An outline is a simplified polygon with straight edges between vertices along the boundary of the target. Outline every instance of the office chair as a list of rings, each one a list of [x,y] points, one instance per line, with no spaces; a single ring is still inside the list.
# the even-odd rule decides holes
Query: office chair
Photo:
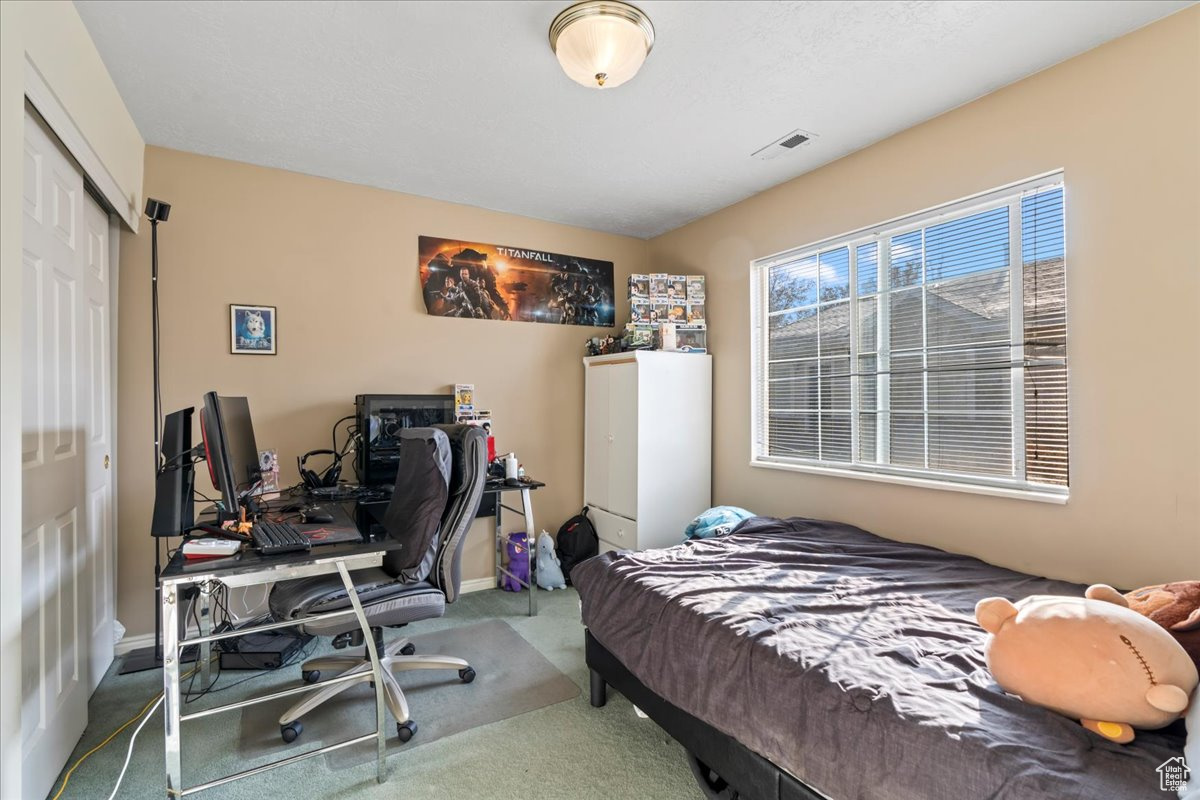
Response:
[[[399,739],[407,743],[418,730],[394,671],[425,669],[454,669],[465,684],[475,680],[475,670],[463,659],[438,655],[416,655],[414,645],[404,636],[384,645],[382,629],[443,616],[446,603],[454,603],[460,591],[460,559],[465,536],[478,508],[486,477],[486,435],[478,428],[462,425],[442,425],[403,430],[394,494],[380,520],[390,536],[405,543],[403,548],[385,554],[382,567],[350,573],[380,655],[386,702],[396,720]],[[301,716],[354,685],[374,679],[366,649],[359,654],[317,657],[302,664],[302,677],[309,682],[319,681],[322,672],[360,675],[360,679],[317,687],[279,717],[283,741],[292,742],[302,731]],[[269,595],[271,615],[278,621],[351,607],[350,600],[337,574],[277,583]],[[363,632],[353,617],[299,624],[301,632],[334,637],[334,648],[363,645]]]

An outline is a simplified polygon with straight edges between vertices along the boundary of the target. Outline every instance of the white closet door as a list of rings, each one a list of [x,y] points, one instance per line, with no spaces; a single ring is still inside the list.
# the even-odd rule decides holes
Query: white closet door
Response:
[[[91,611],[87,629],[90,637],[89,695],[98,685],[114,658],[115,582],[115,532],[113,508],[112,415],[109,405],[112,397],[110,353],[111,322],[110,318],[111,272],[108,214],[88,195],[84,202],[86,242],[83,276],[84,296],[83,336],[86,348],[82,377],[85,402],[87,527],[89,561],[85,565]]]
[[[22,553],[22,714],[23,788],[27,797],[45,796],[86,726],[93,616],[91,573],[94,555],[90,531],[88,486],[92,459],[103,456],[92,451],[90,425],[92,384],[86,255],[89,244],[82,176],[38,123],[26,114],[25,127],[23,252]]]
[[[631,519],[637,518],[638,415],[638,364],[634,361],[616,364],[605,368],[610,373],[608,406],[609,426],[609,450],[608,457],[609,485],[607,511]]]
[[[609,388],[611,367],[603,364],[593,364],[585,367],[585,408],[584,503],[606,509],[609,499]]]

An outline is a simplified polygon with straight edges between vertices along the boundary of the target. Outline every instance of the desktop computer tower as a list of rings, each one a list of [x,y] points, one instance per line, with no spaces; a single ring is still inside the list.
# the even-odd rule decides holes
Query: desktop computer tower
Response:
[[[394,485],[400,445],[399,432],[402,428],[424,427],[439,424],[450,424],[454,422],[454,398],[453,394],[437,395],[399,395],[366,394],[356,396],[356,417],[360,440],[355,463],[359,482],[365,486]]]

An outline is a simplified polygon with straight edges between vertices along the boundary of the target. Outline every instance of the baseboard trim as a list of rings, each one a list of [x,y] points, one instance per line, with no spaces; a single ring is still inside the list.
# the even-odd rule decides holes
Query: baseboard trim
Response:
[[[122,656],[132,651],[147,647],[152,647],[155,643],[155,635],[151,633],[132,636],[125,636],[120,641],[115,644],[114,651],[115,656]]]
[[[467,580],[460,582],[460,594],[464,594],[494,589],[497,587],[495,576],[489,576],[489,577]]]

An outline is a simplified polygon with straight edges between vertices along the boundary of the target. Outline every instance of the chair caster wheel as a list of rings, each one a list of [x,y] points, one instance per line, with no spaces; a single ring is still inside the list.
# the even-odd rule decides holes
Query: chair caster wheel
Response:
[[[307,670],[302,672],[302,679],[308,683],[314,683],[319,681],[321,674],[320,670]]]
[[[463,683],[472,683],[476,677],[476,672],[473,668],[469,666],[459,670],[458,675]]]
[[[406,656],[411,656],[415,654],[416,650],[414,643],[409,642],[400,649],[399,654]]]
[[[397,723],[397,733],[401,743],[406,743],[410,741],[418,730],[417,723],[411,719],[402,723]]]
[[[281,734],[282,738],[285,743],[292,743],[299,737],[303,730],[303,726],[299,721],[295,721],[287,725],[281,725]]]

